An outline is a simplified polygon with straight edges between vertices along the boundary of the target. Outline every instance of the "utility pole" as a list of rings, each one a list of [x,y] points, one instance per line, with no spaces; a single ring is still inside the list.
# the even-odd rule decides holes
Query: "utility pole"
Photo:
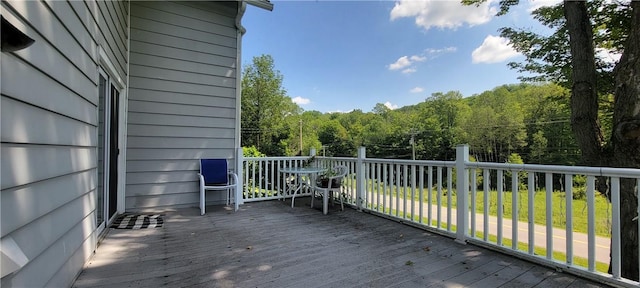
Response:
[[[303,156],[303,147],[302,130],[302,119],[300,119],[299,122],[300,127],[299,128],[299,136],[300,146],[299,144],[300,150],[300,156]]]
[[[411,135],[410,143],[412,146],[412,160],[415,160],[415,136],[416,132],[412,130]]]

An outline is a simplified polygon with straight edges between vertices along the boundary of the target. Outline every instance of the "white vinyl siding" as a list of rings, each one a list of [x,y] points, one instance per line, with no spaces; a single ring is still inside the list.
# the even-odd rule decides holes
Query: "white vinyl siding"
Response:
[[[2,80],[0,102],[2,119],[0,139],[1,177],[0,188],[1,238],[13,238],[29,261],[19,270],[2,278],[0,283],[2,287],[69,287],[96,246],[96,218],[97,113],[98,45],[112,59],[121,75],[126,77],[128,3],[105,1],[17,1],[2,1],[2,16],[36,41],[31,47],[12,53],[1,52],[1,70]]]
[[[237,13],[237,2],[143,2],[131,2],[131,48],[127,140],[126,210],[140,210],[165,206],[197,206],[198,196],[197,172],[200,158],[228,158],[231,169],[234,165],[234,150],[236,130],[236,60],[237,55],[235,18]],[[214,201],[223,199],[211,197]]]
[[[97,246],[98,152],[98,81],[101,59],[111,64],[108,70],[124,88],[120,98],[125,107],[120,125],[127,128],[126,164],[118,168],[126,172],[126,210],[180,206],[195,206],[198,200],[196,176],[199,158],[227,158],[234,169],[236,119],[237,31],[235,25],[238,2],[188,2],[68,1],[48,0],[36,1],[8,0],[1,3],[3,17],[36,41],[31,47],[11,53],[1,52],[0,141],[0,218],[0,238],[14,240],[28,260],[25,266],[1,279],[0,287],[69,287]]]

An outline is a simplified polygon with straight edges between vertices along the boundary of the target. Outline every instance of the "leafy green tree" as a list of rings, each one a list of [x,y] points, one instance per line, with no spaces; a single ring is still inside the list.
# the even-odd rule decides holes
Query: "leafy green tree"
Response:
[[[557,6],[539,8],[533,12],[534,18],[555,31],[551,36],[538,35],[530,31],[504,28],[501,35],[510,39],[515,49],[526,56],[525,63],[512,63],[511,67],[526,72],[531,72],[541,79],[553,81],[571,89],[571,127],[581,151],[582,164],[595,166],[640,167],[640,62],[638,58],[640,54],[640,1],[625,2],[597,0],[593,1],[565,1]],[[634,191],[635,181],[625,178],[621,183],[621,208],[622,251],[625,251],[621,267],[622,277],[634,280],[639,280],[638,245],[638,236],[637,222],[633,220],[637,215],[637,196]],[[600,114],[602,98],[608,99],[608,94],[614,94],[613,113],[609,115]],[[603,50],[621,53],[619,61],[606,61],[598,52]],[[519,0],[501,0],[501,14],[505,14],[512,5],[518,4]],[[605,137],[601,123],[605,115],[605,121],[611,121],[610,137]],[[462,0],[467,4],[481,3],[487,0]]]
[[[514,164],[524,164],[524,162],[522,158],[519,154],[515,153],[511,153],[508,157],[507,159],[507,163]],[[506,171],[505,176],[505,191],[512,191],[511,188],[513,182],[512,181],[513,172],[511,171]],[[526,191],[527,187],[525,183],[526,175],[522,173],[519,173],[518,178],[518,187],[519,191]]]
[[[384,115],[391,111],[393,111],[385,105],[381,103],[377,103],[374,107],[373,109],[373,113],[379,115]]]
[[[529,123],[527,130],[529,146],[529,157],[524,161],[545,164],[574,165],[579,162],[580,154],[579,149],[571,130],[570,121],[569,90],[554,84],[548,84],[540,86],[533,86],[533,89],[528,89],[523,96],[531,101],[527,106],[525,122]],[[540,133],[544,136],[544,147],[540,146],[541,142]]]
[[[444,94],[440,92],[434,93],[425,101],[429,103],[431,113],[433,113],[439,124],[439,143],[437,143],[441,153],[437,158],[445,160],[451,160],[455,154],[455,146],[461,143],[466,131],[462,128],[461,124],[465,119],[470,110],[468,106],[463,100],[463,95],[457,91],[450,91]]]
[[[246,147],[242,147],[243,151],[243,157],[265,157],[266,155],[261,152],[254,146],[250,146]]]
[[[261,151],[269,155],[282,155],[283,149],[282,141],[288,138],[288,129],[285,125],[284,119],[289,116],[299,114],[302,110],[286,95],[286,91],[282,86],[283,76],[275,67],[273,58],[269,55],[262,55],[253,58],[252,64],[245,67],[242,77],[241,120],[241,140],[244,146],[255,146]]]
[[[325,155],[328,156],[355,156],[354,153],[356,147],[353,147],[352,143],[349,138],[349,133],[340,123],[340,122],[335,119],[322,123],[318,131],[318,138],[324,147]]]
[[[524,122],[525,114],[520,98],[518,100],[516,91],[523,89],[521,86],[509,86],[505,85],[483,93],[474,97],[470,102],[473,111],[470,117],[462,124],[467,134],[466,140],[470,145],[474,154],[480,159],[484,161],[501,162],[505,162],[511,153],[519,151],[528,144],[526,141],[527,136]]]
[[[537,163],[542,163],[542,157],[544,157],[548,143],[548,141],[543,132],[539,130],[532,135],[532,140],[530,146],[530,158]]]

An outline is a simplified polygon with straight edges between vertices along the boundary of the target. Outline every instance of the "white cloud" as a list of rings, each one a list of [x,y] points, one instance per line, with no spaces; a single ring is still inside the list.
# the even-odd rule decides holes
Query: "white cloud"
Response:
[[[408,56],[401,56],[396,62],[389,65],[389,70],[398,70],[408,66],[411,65],[411,61],[410,61]]]
[[[508,40],[509,39],[503,38],[498,36],[488,35],[484,40],[481,46],[475,49],[472,53],[472,63],[495,63],[502,62],[508,59],[519,55],[519,53],[513,49]]]
[[[458,49],[455,47],[447,47],[439,49],[431,48],[426,49],[421,53],[417,55],[408,56],[404,56],[400,57],[397,61],[393,63],[388,65],[389,70],[396,70],[405,69],[401,71],[404,74],[409,74],[413,73],[417,71],[415,64],[419,62],[423,62],[428,59],[432,59],[437,57],[442,54],[454,52]]]
[[[353,112],[351,111],[355,111],[353,109],[346,111],[339,110],[331,111],[326,112],[328,113],[339,113],[343,114]]]
[[[426,0],[422,1],[408,0],[401,0],[396,2],[394,7],[389,14],[392,21],[399,18],[408,17],[415,17],[415,24],[427,30],[433,27],[448,29],[455,29],[465,24],[472,26],[489,22],[494,16],[498,10],[496,6],[497,0],[490,0],[477,7],[475,5],[465,6],[460,3],[460,1],[450,0],[445,1],[441,0]]]
[[[531,0],[527,1],[529,2],[528,12],[531,12],[541,7],[546,6],[554,6],[557,4],[562,2],[564,0]]]
[[[293,102],[299,105],[305,105],[310,103],[311,102],[310,99],[298,96],[294,98],[292,98],[292,102]]]
[[[429,48],[425,50],[426,53],[431,54],[436,54],[451,53],[457,51],[457,47],[449,46],[451,47],[440,48],[442,49]]]
[[[392,104],[388,101],[384,103],[384,107],[385,106],[390,109],[393,110],[397,109],[398,107],[398,105],[396,105]]]
[[[420,93],[424,91],[425,90],[421,87],[416,87],[412,89],[409,91],[412,93]]]
[[[421,62],[426,60],[427,58],[423,56],[414,55],[410,57],[410,61],[411,60],[415,62]]]

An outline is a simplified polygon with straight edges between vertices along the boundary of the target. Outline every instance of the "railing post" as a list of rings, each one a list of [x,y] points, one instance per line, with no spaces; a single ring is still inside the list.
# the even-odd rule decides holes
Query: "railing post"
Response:
[[[309,156],[316,156],[316,149],[314,148],[310,148],[310,151]]]
[[[469,215],[468,206],[469,173],[466,164],[469,160],[469,145],[458,145],[456,148],[456,173],[457,177],[456,182],[456,195],[457,199],[456,208],[457,215],[456,224],[457,226],[455,242],[466,244],[466,239],[468,227],[468,219]],[[475,214],[475,211],[471,212]]]
[[[244,162],[243,155],[243,148],[242,147],[238,148],[237,147],[236,164],[236,173],[238,176],[238,180],[235,198],[235,209],[237,210],[239,205],[244,203],[243,192],[244,190],[243,179],[244,181],[243,172],[244,167],[243,162]]]
[[[364,161],[366,157],[366,151],[365,147],[359,147],[357,155],[356,176],[356,203],[358,211],[362,211],[363,206],[365,202],[365,189],[366,185],[365,181],[366,181],[364,173],[365,171],[364,165]]]

